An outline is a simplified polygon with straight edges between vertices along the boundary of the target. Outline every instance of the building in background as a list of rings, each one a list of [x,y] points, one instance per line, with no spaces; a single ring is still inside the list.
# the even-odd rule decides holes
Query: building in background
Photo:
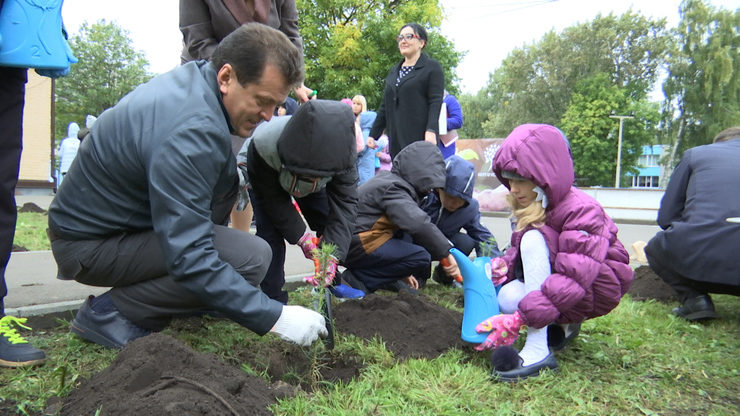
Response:
[[[53,132],[53,80],[47,77],[39,76],[33,69],[29,69],[26,87],[23,126],[23,146],[18,183],[16,189],[16,195],[53,195],[55,181],[52,177],[55,150]]]
[[[660,183],[660,179],[663,169],[660,163],[663,149],[663,145],[647,145],[642,147],[642,153],[638,160],[638,166],[639,172],[637,176],[627,175],[632,177],[631,187],[636,188],[656,188],[665,187]]]

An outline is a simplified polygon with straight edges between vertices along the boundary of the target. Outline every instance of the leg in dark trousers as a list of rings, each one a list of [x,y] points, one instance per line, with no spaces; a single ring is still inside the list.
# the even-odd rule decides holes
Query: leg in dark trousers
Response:
[[[110,293],[115,306],[123,316],[141,327],[154,330],[162,329],[172,317],[192,315],[206,310],[207,306],[168,275],[160,245],[153,231],[132,234],[123,234],[103,240],[72,241],[59,239],[52,242],[52,250],[58,265],[60,276],[66,279],[73,279],[81,283],[94,286],[113,287]],[[214,244],[220,259],[229,264],[251,284],[256,287],[261,281],[269,263],[270,251],[268,245],[256,236],[226,227],[216,225],[214,229]]]
[[[387,284],[397,281],[412,275],[418,277],[430,274],[430,254],[422,247],[409,242],[393,238],[371,253],[356,259],[349,259],[344,266],[372,292]]]
[[[12,248],[17,218],[17,210],[15,196],[15,190],[18,179],[22,146],[22,127],[25,87],[27,80],[27,70],[23,68],[0,67],[0,127],[2,131],[0,135],[0,316],[4,316],[4,297],[8,294],[5,279],[5,272]]]

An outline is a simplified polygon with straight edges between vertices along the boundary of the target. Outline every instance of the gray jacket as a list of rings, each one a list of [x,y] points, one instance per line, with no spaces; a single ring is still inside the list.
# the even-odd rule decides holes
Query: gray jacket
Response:
[[[282,306],[251,285],[228,264],[220,259],[213,243],[212,205],[234,193],[237,184],[236,163],[230,145],[231,124],[222,103],[214,68],[204,60],[185,64],[140,86],[102,114],[81,146],[77,158],[65,181],[65,188],[56,196],[49,209],[49,228],[62,239],[72,240],[102,239],[119,234],[153,229],[163,250],[168,271],[173,279],[201,298],[208,306],[215,306],[237,322],[259,334],[268,332],[280,316]]]

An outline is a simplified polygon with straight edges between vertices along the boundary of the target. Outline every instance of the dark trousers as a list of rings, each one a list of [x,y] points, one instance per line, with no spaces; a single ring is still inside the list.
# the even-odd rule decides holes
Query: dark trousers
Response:
[[[267,296],[284,304],[288,304],[288,293],[283,288],[285,281],[285,274],[284,270],[286,249],[285,240],[282,234],[269,220],[262,205],[252,195],[250,190],[250,199],[254,202],[253,206],[257,229],[256,235],[267,241],[272,251],[272,259],[266,275],[261,284],[261,289]],[[297,198],[296,201],[310,229],[316,232],[317,236],[322,236],[329,213],[329,202],[325,187],[320,191],[301,198]]]
[[[646,249],[646,256],[651,268],[663,281],[674,289],[680,302],[683,303],[687,300],[702,295],[706,295],[710,293],[728,294],[736,296],[740,296],[740,287],[736,286],[716,283],[693,280],[683,276],[655,253],[651,253],[649,249]]]
[[[364,284],[369,291],[374,291],[385,285],[407,277],[412,274],[419,280],[429,280],[431,256],[424,248],[404,239],[392,238],[371,253],[363,255],[358,258],[348,258],[344,265],[359,280]]]
[[[153,231],[123,234],[100,240],[71,241],[59,239],[52,241],[52,250],[58,266],[60,278],[73,279],[81,283],[93,286],[112,287],[110,294],[117,309],[128,319],[142,327],[155,330],[163,329],[172,317],[193,315],[204,312],[208,307],[195,295],[187,290],[168,275],[161,247]],[[220,259],[229,264],[251,284],[256,287],[261,281],[267,269],[270,254],[268,246],[260,239],[250,234],[223,226],[214,225],[214,244]]]
[[[5,272],[12,248],[17,217],[17,210],[15,196],[15,190],[18,179],[20,160],[22,149],[22,128],[25,87],[27,80],[27,70],[23,68],[0,67],[0,316],[4,316],[4,298],[7,294],[7,288],[5,280]]]

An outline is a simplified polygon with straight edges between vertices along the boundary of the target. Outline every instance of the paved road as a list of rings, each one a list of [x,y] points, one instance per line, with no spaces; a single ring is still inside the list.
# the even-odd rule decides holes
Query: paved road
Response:
[[[30,316],[74,309],[90,294],[96,295],[102,293],[108,289],[88,286],[72,281],[64,281],[56,279],[57,268],[50,251],[36,251],[34,252],[16,252],[12,254],[6,273],[6,280],[9,292],[5,299],[6,311],[10,315]],[[286,280],[290,282],[300,281],[302,277],[313,272],[313,264],[305,259],[300,249],[296,246],[288,245],[286,255]],[[659,229],[657,225],[619,224],[619,237],[633,256],[631,245],[637,240],[648,241]],[[507,218],[499,215],[486,216],[481,220],[492,232],[502,247],[508,242],[511,234],[511,229]],[[27,202],[32,202],[47,210],[51,197],[17,197],[20,206]],[[633,266],[640,265],[633,262]]]

